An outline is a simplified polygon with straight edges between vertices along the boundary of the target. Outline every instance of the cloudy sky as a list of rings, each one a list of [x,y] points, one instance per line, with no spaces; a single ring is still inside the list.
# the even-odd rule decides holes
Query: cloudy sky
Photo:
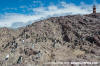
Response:
[[[44,19],[51,17],[60,16],[68,15],[79,14],[88,14],[92,13],[92,7],[94,3],[96,4],[97,8],[97,12],[100,12],[100,0],[0,0],[0,27],[10,27],[15,28],[24,26],[32,23],[39,20]]]

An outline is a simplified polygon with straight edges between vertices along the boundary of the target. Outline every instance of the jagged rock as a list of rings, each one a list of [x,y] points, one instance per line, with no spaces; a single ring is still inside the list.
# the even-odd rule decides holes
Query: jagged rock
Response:
[[[31,56],[29,55],[35,55],[41,52],[39,51],[35,51],[31,48],[26,48],[24,49],[25,55]]]
[[[98,56],[100,56],[100,49],[92,49],[91,52],[92,53]]]

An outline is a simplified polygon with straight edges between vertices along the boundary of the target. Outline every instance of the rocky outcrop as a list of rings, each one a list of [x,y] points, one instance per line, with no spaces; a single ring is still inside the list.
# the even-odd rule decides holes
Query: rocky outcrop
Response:
[[[39,21],[25,27],[16,29],[4,28],[0,28],[0,62],[1,66],[5,66],[5,63],[7,63],[7,66],[19,66],[34,66],[38,65],[39,66],[43,66],[44,63],[50,62],[54,62],[78,61],[82,60],[83,61],[98,61],[99,63],[100,51],[99,53],[100,47],[100,17],[99,19],[100,15],[98,14],[91,14],[87,15],[77,15],[54,17]],[[6,61],[5,59],[7,55],[9,55],[9,59],[8,57]]]

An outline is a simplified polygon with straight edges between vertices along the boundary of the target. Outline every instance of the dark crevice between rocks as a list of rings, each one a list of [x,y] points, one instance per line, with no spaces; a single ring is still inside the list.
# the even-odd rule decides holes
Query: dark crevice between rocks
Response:
[[[88,36],[87,35],[86,40],[93,44],[95,43],[96,45],[100,47],[100,40],[98,36],[92,36],[94,37]]]
[[[70,40],[68,36],[66,35],[64,35],[63,40],[67,42],[70,42]]]
[[[96,39],[95,41],[94,37],[88,36],[87,35],[86,40],[89,41],[91,43],[96,43]]]

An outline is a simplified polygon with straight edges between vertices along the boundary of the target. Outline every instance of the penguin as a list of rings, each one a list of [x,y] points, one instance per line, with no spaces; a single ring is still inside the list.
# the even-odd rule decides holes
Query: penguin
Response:
[[[18,59],[17,64],[20,64],[22,60],[22,56],[21,55]]]
[[[5,60],[8,60],[9,58],[9,53],[5,58]]]

